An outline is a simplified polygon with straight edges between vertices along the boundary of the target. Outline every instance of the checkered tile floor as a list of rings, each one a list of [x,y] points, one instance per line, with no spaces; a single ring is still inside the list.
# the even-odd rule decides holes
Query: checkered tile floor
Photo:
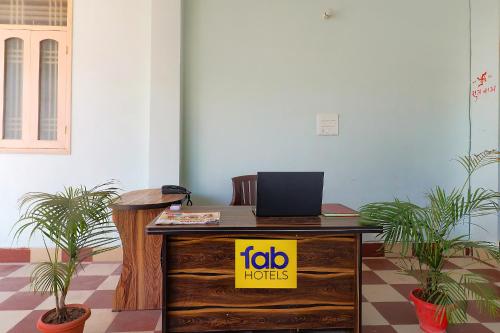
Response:
[[[420,332],[413,307],[408,300],[408,294],[415,286],[416,281],[409,277],[397,273],[397,259],[375,258],[365,258],[363,262],[363,333],[405,333]],[[92,317],[87,321],[85,333],[114,332],[138,332],[149,333],[160,332],[160,311],[110,312],[113,289],[117,283],[121,268],[119,263],[92,263],[87,265],[74,280],[68,299],[68,303],[84,303],[92,308]],[[51,298],[32,294],[29,290],[29,276],[32,266],[25,264],[0,264],[0,332],[19,333],[28,333],[37,332],[34,326],[37,319],[42,313],[53,307]],[[447,264],[447,269],[477,272],[483,274],[495,287],[500,299],[500,269],[468,258],[453,258]],[[492,332],[500,333],[500,318],[490,318],[479,313],[475,306],[471,303],[469,323],[450,327],[448,332],[471,332],[475,333]]]

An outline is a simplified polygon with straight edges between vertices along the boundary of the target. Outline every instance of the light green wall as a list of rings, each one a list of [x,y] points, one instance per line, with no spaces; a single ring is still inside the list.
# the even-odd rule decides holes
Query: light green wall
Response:
[[[472,0],[472,77],[474,81],[482,73],[487,72],[489,77],[486,86],[498,86],[499,37],[498,22],[498,0]],[[482,95],[478,100],[472,99],[471,105],[472,127],[472,151],[477,152],[487,149],[497,148],[499,136],[498,126],[499,120],[498,95]],[[485,217],[473,219],[473,223],[480,226],[471,225],[471,235],[477,239],[498,240],[499,221],[497,216],[490,215]],[[498,184],[498,170],[493,167],[484,170],[473,177],[472,182],[473,187],[495,188]],[[478,85],[473,83],[473,87]]]
[[[426,190],[437,183],[448,187],[458,182],[461,171],[451,158],[467,152],[468,40],[468,0],[386,0],[382,1],[324,0],[185,0],[183,23],[183,133],[182,182],[195,192],[195,203],[229,203],[231,196],[230,177],[267,170],[325,170],[325,201],[342,202],[355,207],[370,201],[392,199],[395,195],[421,201]],[[315,135],[315,115],[321,112],[340,113],[340,137],[319,137]],[[320,17],[327,7],[335,10],[335,18],[325,21]]]

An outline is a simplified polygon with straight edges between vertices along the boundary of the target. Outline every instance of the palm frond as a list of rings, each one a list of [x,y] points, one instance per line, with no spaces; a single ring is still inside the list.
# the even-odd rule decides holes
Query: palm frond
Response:
[[[399,254],[411,264],[400,267],[403,273],[415,277],[419,282],[424,300],[437,305],[445,310],[450,322],[458,323],[466,320],[467,299],[472,298],[477,299],[480,310],[496,315],[499,310],[499,303],[488,284],[473,275],[462,274],[459,280],[450,277],[451,272],[443,271],[445,261],[449,256],[467,249],[480,250],[493,260],[500,262],[500,253],[497,244],[480,241],[471,241],[467,235],[454,236],[457,227],[465,223],[468,216],[475,217],[496,214],[500,211],[500,192],[483,188],[474,189],[464,185],[462,187],[448,190],[438,186],[426,194],[427,206],[420,207],[408,201],[395,200],[388,202],[377,202],[364,205],[360,210],[360,219],[363,224],[377,225],[381,227],[381,235],[388,250],[393,250],[396,244],[403,246]],[[499,154],[495,149],[457,159],[467,172],[465,184],[469,183],[471,175],[484,167],[499,162]],[[410,254],[418,259],[418,265],[411,262]]]
[[[87,257],[87,253],[94,254],[100,253],[117,247],[118,240],[115,227],[111,220],[110,206],[118,197],[118,189],[112,181],[88,189],[84,186],[74,187],[67,187],[62,191],[53,194],[37,192],[26,193],[19,201],[22,213],[14,228],[14,239],[18,239],[22,234],[29,233],[29,240],[36,234],[41,234],[44,239],[54,244],[58,252],[66,253],[69,260],[65,263],[58,262],[57,256],[50,256],[50,261],[37,265],[32,274],[32,286],[35,291],[55,295],[56,299],[56,306],[64,306],[64,301],[73,276],[83,260]]]
[[[68,264],[61,262],[55,261],[53,262],[44,262],[37,264],[32,272],[30,277],[31,285],[32,290],[38,293],[52,295],[56,292],[62,290],[64,287],[64,280],[66,279],[68,271]]]
[[[475,300],[478,307],[481,312],[486,313],[493,319],[499,319],[500,309],[500,301],[486,279],[478,274],[469,273],[462,275],[460,283],[464,286],[466,291],[465,293],[469,299]]]
[[[426,226],[418,223],[420,216],[424,213],[420,207],[410,202],[401,201],[396,199],[394,202],[383,202],[368,204],[364,206],[360,209],[360,222],[363,224],[374,224],[382,227],[382,234],[388,250],[391,250],[396,243],[402,243],[404,254],[409,253],[413,240],[422,238],[426,233]]]
[[[467,299],[464,286],[449,276],[448,274],[440,272],[439,282],[436,287],[436,291],[431,296],[432,303],[438,305],[438,307],[444,308],[448,319],[450,323],[461,323],[467,321]]]
[[[473,174],[478,170],[486,166],[491,164],[498,163],[499,153],[497,150],[486,150],[481,153],[459,157],[457,160],[464,168],[468,174]]]

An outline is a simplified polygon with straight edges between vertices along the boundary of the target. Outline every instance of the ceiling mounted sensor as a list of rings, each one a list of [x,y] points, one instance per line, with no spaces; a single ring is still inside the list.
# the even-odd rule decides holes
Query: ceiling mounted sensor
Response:
[[[328,20],[332,18],[333,18],[334,14],[334,11],[331,9],[327,9],[323,14],[323,18],[324,20]]]

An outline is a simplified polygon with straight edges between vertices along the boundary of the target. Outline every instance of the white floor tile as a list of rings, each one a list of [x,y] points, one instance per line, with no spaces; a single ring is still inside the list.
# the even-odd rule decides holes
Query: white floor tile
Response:
[[[486,326],[486,327],[494,332],[500,332],[500,322],[496,323],[485,323],[482,325]]]
[[[388,323],[385,319],[376,309],[372,304],[367,302],[363,302],[362,305],[362,321],[363,325],[388,325]]]
[[[393,328],[399,333],[420,333],[424,332],[420,329],[419,325],[393,325]]]
[[[34,269],[36,265],[34,264],[27,264],[23,266],[15,271],[6,276],[9,277],[30,277],[32,272]]]
[[[119,266],[121,264],[113,264],[109,263],[99,264],[93,263],[88,265],[87,265],[83,270],[78,273],[78,275],[85,276],[108,276],[112,274]]]
[[[404,274],[398,271],[389,270],[385,270],[383,271],[374,271],[375,273],[387,283],[390,284],[417,284],[418,282],[414,277]]]
[[[0,303],[1,303],[16,293],[14,292],[0,292]]]
[[[28,310],[23,310],[19,311],[15,310],[17,311],[0,311],[0,332],[6,332],[12,328],[30,313],[32,312]]]
[[[492,267],[472,258],[465,258],[459,257],[461,258],[451,258],[447,260],[458,266],[465,269],[491,269]]]
[[[75,291],[69,291],[66,300],[66,304],[82,304],[95,292],[92,290],[85,290],[83,291],[77,290]],[[49,310],[54,308],[55,306],[55,300],[54,296],[51,296],[48,298],[37,307],[36,310]]]
[[[96,289],[99,290],[115,290],[117,286],[120,276],[118,275],[111,275]]]
[[[158,321],[156,326],[155,331],[161,331],[162,329],[162,315],[160,315],[160,317]]]
[[[92,314],[86,323],[84,332],[87,333],[105,332],[115,318],[118,312],[113,312],[109,309],[91,309]]]
[[[407,302],[407,299],[404,297],[396,290],[390,286],[385,284],[375,284],[371,285],[362,285],[362,293],[365,298],[370,302]]]

